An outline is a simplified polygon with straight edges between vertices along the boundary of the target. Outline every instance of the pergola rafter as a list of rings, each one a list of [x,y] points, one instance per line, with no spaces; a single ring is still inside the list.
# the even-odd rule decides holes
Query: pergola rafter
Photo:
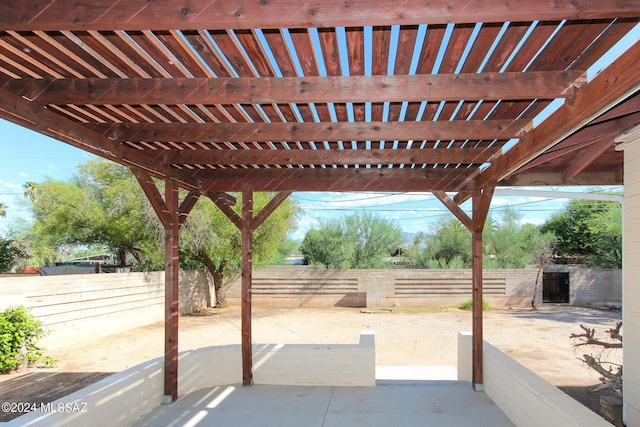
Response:
[[[566,71],[517,73],[474,73],[435,75],[415,75],[332,77],[204,78],[174,78],[94,79],[0,79],[0,86],[40,104],[57,104],[80,103],[101,105],[108,104],[167,104],[308,103],[374,102],[381,97],[390,102],[419,101],[433,99],[449,101],[470,100],[499,100],[550,99],[569,97],[585,82],[583,71]]]
[[[533,18],[541,20],[601,19],[620,17],[637,17],[640,13],[640,6],[636,1],[564,0],[549,2],[532,2],[525,0],[516,0],[508,2],[454,0],[426,5],[420,0],[382,2],[372,8],[369,0],[357,0],[346,3],[341,0],[330,0],[302,6],[297,0],[283,0],[276,2],[249,2],[212,4],[204,1],[193,2],[176,2],[164,1],[151,3],[136,1],[121,6],[116,0],[110,0],[98,5],[90,5],[61,2],[55,2],[43,8],[26,3],[19,3],[7,9],[0,19],[0,27],[13,30],[49,30],[53,28],[69,30],[109,30],[115,28],[134,30],[142,28],[182,28],[189,29],[212,28],[266,28],[354,26],[370,25],[417,24],[426,22],[434,24],[481,22],[529,21]]]

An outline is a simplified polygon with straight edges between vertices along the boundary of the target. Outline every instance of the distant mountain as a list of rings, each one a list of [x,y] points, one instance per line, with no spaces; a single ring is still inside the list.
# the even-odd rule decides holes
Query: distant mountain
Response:
[[[402,232],[404,245],[407,246],[413,243],[415,238],[419,233]]]

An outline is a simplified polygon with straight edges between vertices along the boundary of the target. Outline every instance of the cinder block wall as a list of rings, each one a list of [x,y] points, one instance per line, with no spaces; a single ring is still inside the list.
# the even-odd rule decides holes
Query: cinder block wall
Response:
[[[50,349],[124,331],[162,321],[164,317],[164,272],[150,272],[148,273],[126,273],[50,276],[34,276],[0,277],[0,311],[10,306],[24,305],[39,319],[50,333],[43,340],[44,346]],[[211,286],[208,274],[202,271],[182,271],[180,275],[180,314],[187,314],[206,306],[206,288]]]
[[[472,274],[470,269],[450,270],[409,269],[371,270],[333,270],[303,266],[295,266],[253,270],[252,301],[255,306],[296,307],[328,307],[332,306],[377,307],[405,307],[444,305],[457,305],[472,297],[471,286]],[[570,278],[570,305],[602,304],[606,302],[622,302],[621,270],[598,270],[572,266],[547,266],[544,270],[569,272]],[[534,295],[535,283],[539,271],[535,268],[505,269],[483,270],[483,298],[495,307],[520,306],[529,306]],[[227,278],[224,285],[228,302],[239,306],[240,302],[241,279],[239,273]],[[537,305],[542,305],[543,285],[543,274],[539,275],[535,301]]]

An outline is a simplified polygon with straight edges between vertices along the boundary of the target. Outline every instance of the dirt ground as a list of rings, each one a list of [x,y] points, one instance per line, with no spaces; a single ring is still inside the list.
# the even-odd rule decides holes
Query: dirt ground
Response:
[[[471,312],[455,309],[425,310],[376,311],[353,308],[268,308],[254,307],[252,325],[254,343],[357,343],[362,330],[375,330],[377,365],[457,365],[457,331],[471,330]],[[572,346],[571,333],[581,333],[580,324],[605,331],[621,319],[621,311],[546,305],[536,312],[526,309],[490,310],[484,314],[484,336],[486,340],[596,412],[599,408],[599,393],[586,393],[586,387],[599,383],[598,376],[577,359],[589,349],[583,348],[577,350]],[[0,402],[45,402],[57,399],[111,374],[163,355],[164,325],[160,323],[119,334],[49,351],[47,355],[61,362],[54,368],[34,367],[0,377]],[[193,315],[180,317],[179,351],[209,346],[240,343],[240,307],[229,307],[224,309],[209,309]],[[0,423],[13,418],[15,414],[0,413]],[[621,353],[616,350],[611,356],[621,362]]]

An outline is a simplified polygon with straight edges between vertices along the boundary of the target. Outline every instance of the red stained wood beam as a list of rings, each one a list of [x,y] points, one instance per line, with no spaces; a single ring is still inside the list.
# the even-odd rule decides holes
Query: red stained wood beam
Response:
[[[489,181],[500,181],[540,154],[599,116],[624,99],[632,95],[640,89],[640,69],[637,65],[640,61],[640,42],[636,42],[623,54],[578,91],[576,95],[566,102],[535,128],[522,137],[518,143],[483,171],[477,178],[475,184],[481,187]],[[457,204],[462,203],[466,198],[466,192],[454,198]]]
[[[392,102],[435,100],[453,101],[464,100],[510,100],[563,98],[573,95],[576,87],[580,87],[584,82],[584,74],[580,71],[536,71],[528,72],[482,73],[355,76],[256,78],[157,78],[107,79],[92,78],[82,79],[73,78],[55,79],[0,79],[0,86],[40,104],[78,104],[111,105],[134,104],[219,104],[256,103],[260,104],[281,103],[373,102],[382,100]]]
[[[570,183],[566,182],[562,172],[550,171],[539,171],[535,172],[529,171],[522,173],[517,173],[502,181],[500,185],[509,186],[552,186],[573,185],[591,186],[614,185],[623,185],[623,166],[621,161],[620,166],[607,171],[584,171],[574,177]]]
[[[283,150],[169,150],[162,158],[165,164],[234,165],[338,165],[395,164],[470,164],[474,163],[481,164],[491,161],[500,148],[438,148],[434,149],[370,149],[366,150],[336,149],[301,150],[297,149]]]
[[[600,117],[595,121],[567,138],[550,150],[542,154],[537,158],[526,164],[516,172],[521,173],[552,160],[577,151],[585,150],[589,150],[585,155],[589,155],[591,149],[589,145],[607,138],[613,143],[614,138],[623,130],[640,122],[640,111],[626,112],[626,108],[623,107],[626,102],[614,109],[625,115],[611,117],[610,112],[604,115],[610,118]],[[640,100],[640,97],[636,96],[637,99]]]
[[[473,225],[472,236],[472,385],[475,391],[484,391],[483,378],[483,309],[482,305],[483,295],[483,268],[482,263],[483,241],[483,229],[488,213],[491,201],[495,188],[495,182],[482,189],[475,190],[473,195],[472,206]]]
[[[156,214],[165,228],[166,229],[171,226],[172,220],[170,210],[159,191],[150,174],[143,170],[136,168],[130,168],[130,169],[135,177],[153,208]]]
[[[166,204],[169,209],[168,215],[170,222],[165,225],[165,347],[164,370],[164,403],[174,403],[178,397],[178,347],[179,287],[179,198],[177,182],[168,179],[165,186]]]
[[[210,197],[214,197],[221,200],[225,201],[228,206],[235,206],[237,203],[237,198],[227,193],[217,192],[212,192]]]
[[[241,191],[246,187],[254,191],[274,192],[285,191],[415,191],[421,192],[438,191],[454,191],[462,186],[467,178],[476,172],[473,168],[445,169],[422,168],[418,169],[404,168],[353,168],[257,169],[248,169],[201,171],[197,172],[197,178],[202,181],[203,188],[207,188],[211,191]]]
[[[286,191],[284,192],[280,192],[273,197],[260,211],[253,219],[251,225],[251,233],[255,232],[260,225],[291,195],[293,191]]]
[[[587,168],[602,155],[613,147],[613,137],[605,136],[589,145],[589,149],[582,154],[578,156],[569,164],[567,168],[562,174],[563,181],[570,182],[579,174]]]
[[[68,119],[47,109],[42,106],[28,101],[4,89],[0,89],[0,117],[11,122],[39,133],[53,138],[98,156],[127,166],[145,170],[160,178],[165,178],[163,171],[156,167],[153,162],[141,153],[137,153],[130,150],[124,150],[123,146],[93,132],[81,124]],[[186,183],[180,180],[180,184],[189,187]],[[125,156],[122,151],[128,151]]]
[[[422,0],[372,2],[368,0],[354,0],[347,2],[340,0],[302,3],[297,0],[213,2],[206,0],[155,1],[151,2],[140,0],[123,2],[115,0],[97,2],[72,2],[56,0],[45,2],[6,2],[0,9],[0,27],[4,30],[132,30],[149,29],[153,30],[200,29],[295,28],[406,24],[434,24],[489,22],[548,20],[596,19],[622,17],[636,17],[640,15],[640,5],[637,1],[603,0],[564,0],[544,1],[514,0],[507,2],[500,0],[469,1],[465,0],[451,0],[444,2],[431,2],[427,8]]]
[[[474,232],[472,234],[472,386],[475,391],[484,391],[483,386],[483,318],[482,308],[483,286],[482,261],[482,251],[483,241],[482,232]]]
[[[471,231],[474,229],[474,225],[473,221],[448,195],[443,191],[435,191],[431,193],[442,202],[449,210],[467,229]]]
[[[521,136],[531,124],[529,120],[480,120],[400,122],[277,123],[140,123],[100,124],[88,125],[93,131],[112,141],[120,142],[129,141],[152,141],[169,142],[173,141],[196,142],[229,142],[304,141],[347,141],[440,140],[483,140],[508,139]]]
[[[198,200],[200,196],[200,192],[196,190],[192,190],[186,195],[179,208],[179,226],[182,226],[188,217],[189,214],[195,205]]]
[[[252,384],[253,365],[252,364],[252,328],[251,324],[252,316],[251,312],[252,310],[252,243],[253,197],[252,191],[242,191],[242,222],[241,229],[242,237],[241,286],[242,290],[241,295],[241,308],[242,358],[243,386],[248,386]]]
[[[229,202],[223,198],[219,196],[221,193],[216,192],[208,190],[204,190],[203,194],[212,200],[225,216],[240,230],[242,230],[242,219],[230,206]]]

